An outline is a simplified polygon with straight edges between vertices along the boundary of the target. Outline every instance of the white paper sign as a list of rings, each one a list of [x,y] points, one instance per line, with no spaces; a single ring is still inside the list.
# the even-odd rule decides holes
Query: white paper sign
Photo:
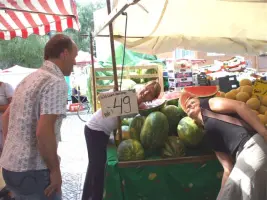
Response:
[[[101,105],[103,117],[107,118],[110,117],[123,116],[132,114],[136,114],[139,112],[138,107],[137,98],[135,90],[129,90],[125,91],[110,92],[100,93],[99,96],[99,100]]]

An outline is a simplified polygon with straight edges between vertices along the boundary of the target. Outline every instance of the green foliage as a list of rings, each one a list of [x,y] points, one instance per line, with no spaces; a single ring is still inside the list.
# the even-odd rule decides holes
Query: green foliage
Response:
[[[0,40],[0,68],[3,69],[10,67],[14,65],[20,65],[26,67],[35,68],[39,68],[43,61],[43,53],[44,47],[49,38],[48,36],[32,35],[26,39],[19,38],[15,38],[8,41]],[[90,31],[92,31],[94,27],[93,26],[93,12],[96,10],[101,8],[104,5],[102,2],[90,3],[86,5],[82,6],[77,4],[78,15],[80,24],[80,32],[70,29],[63,32],[70,36],[77,44],[79,49],[85,51],[90,51],[89,46],[90,45],[89,41],[89,37],[80,35],[84,34],[89,35]]]

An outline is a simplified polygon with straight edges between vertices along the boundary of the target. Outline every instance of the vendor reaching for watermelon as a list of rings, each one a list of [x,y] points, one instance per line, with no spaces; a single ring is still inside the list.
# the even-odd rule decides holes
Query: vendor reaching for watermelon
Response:
[[[103,118],[101,109],[94,113],[90,120],[87,122],[84,130],[87,147],[89,159],[89,162],[85,181],[83,191],[82,200],[87,200],[89,199],[94,200],[98,200],[102,199],[103,195],[104,181],[104,175],[106,160],[106,151],[110,133],[116,129],[118,125],[117,121],[117,117],[109,118]],[[160,94],[161,88],[159,83],[155,81],[150,81],[145,85],[137,92],[137,96],[138,104],[140,105],[144,102],[148,102],[153,100],[157,98]]]
[[[265,142],[267,141],[267,131],[256,115],[245,103],[234,100],[217,97],[213,98],[198,99],[188,92],[181,93],[180,99],[183,103],[182,107],[186,113],[200,125],[204,127],[207,139],[211,147],[215,152],[218,159],[224,168],[224,172],[222,180],[221,189],[219,194],[217,200],[260,200],[267,199],[267,146]]]

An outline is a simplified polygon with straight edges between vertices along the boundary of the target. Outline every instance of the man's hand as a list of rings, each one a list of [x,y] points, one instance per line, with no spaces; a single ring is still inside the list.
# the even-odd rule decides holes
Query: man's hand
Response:
[[[46,188],[44,192],[46,196],[50,197],[52,194],[57,193],[61,193],[62,178],[61,175],[60,169],[56,169],[58,170],[50,171],[50,185]]]

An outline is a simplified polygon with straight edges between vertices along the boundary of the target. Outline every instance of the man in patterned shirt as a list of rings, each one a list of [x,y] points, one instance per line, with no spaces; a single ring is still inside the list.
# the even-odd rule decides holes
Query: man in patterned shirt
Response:
[[[58,34],[49,40],[45,46],[44,57],[45,60],[41,68],[24,79],[19,85],[16,90],[9,109],[5,113],[3,117],[3,131],[7,133],[3,151],[0,161],[3,171],[3,176],[7,186],[15,196],[15,199],[40,200],[55,200],[61,198],[61,185],[62,181],[61,176],[59,160],[57,154],[57,146],[60,136],[60,129],[62,121],[66,114],[67,91],[68,91],[64,76],[69,76],[73,69],[78,49],[74,42],[68,37],[62,34]]]

